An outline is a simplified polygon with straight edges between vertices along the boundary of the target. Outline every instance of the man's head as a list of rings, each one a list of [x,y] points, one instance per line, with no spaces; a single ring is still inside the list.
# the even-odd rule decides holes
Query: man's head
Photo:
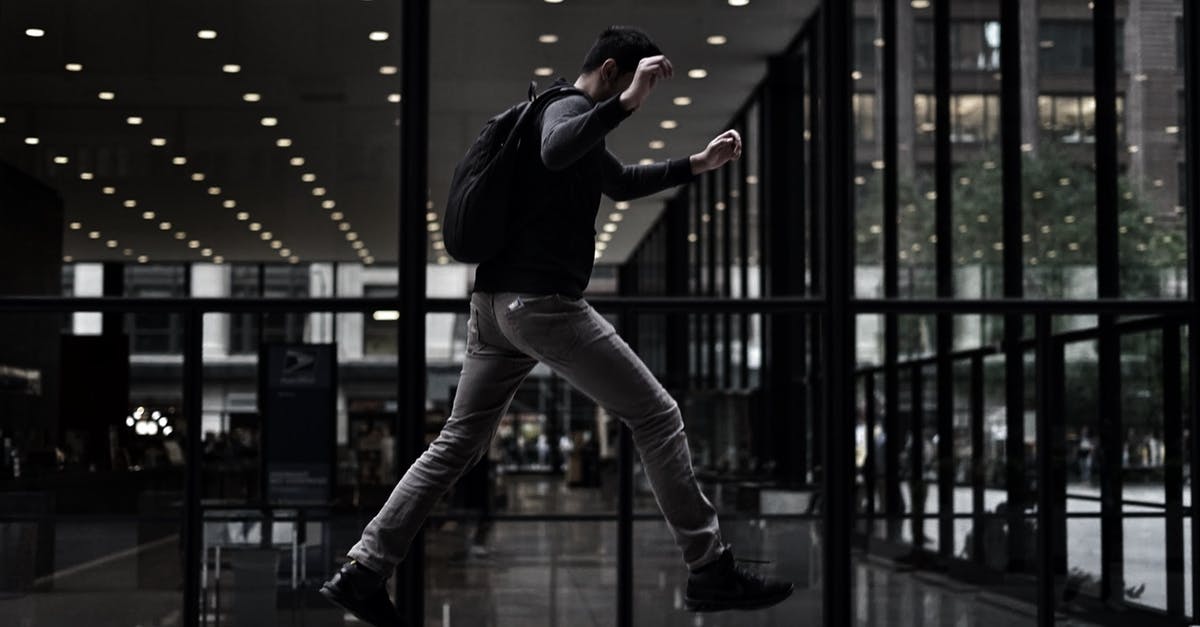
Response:
[[[603,30],[587,54],[582,65],[581,72],[595,92],[591,94],[595,100],[603,100],[621,92],[631,84],[641,58],[662,54],[659,49],[643,31],[632,27],[620,26],[612,26]]]

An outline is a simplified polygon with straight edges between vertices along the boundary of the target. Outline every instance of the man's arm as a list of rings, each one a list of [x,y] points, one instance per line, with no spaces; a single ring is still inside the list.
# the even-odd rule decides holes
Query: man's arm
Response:
[[[605,150],[602,189],[604,194],[614,200],[630,200],[650,195],[668,188],[690,182],[694,178],[692,158],[671,159],[644,165],[623,165],[611,151]]]
[[[564,170],[584,155],[632,112],[622,106],[618,96],[614,96],[592,107],[586,97],[576,94],[559,98],[548,105],[543,113],[540,152],[542,161],[550,171]]]

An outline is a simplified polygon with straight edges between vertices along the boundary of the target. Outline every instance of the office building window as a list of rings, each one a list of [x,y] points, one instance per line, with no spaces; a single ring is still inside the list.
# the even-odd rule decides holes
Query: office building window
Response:
[[[1093,26],[1091,21],[1042,20],[1038,35],[1040,69],[1050,73],[1070,73],[1093,70],[1094,59]],[[1123,25],[1118,22],[1116,40],[1116,58],[1118,67],[1123,67]]]
[[[134,313],[126,317],[131,343],[132,354],[173,354],[182,352],[182,319],[179,314],[154,312],[150,313]],[[185,264],[174,265],[129,265],[124,268],[125,295],[129,297],[158,298],[187,297],[187,274],[189,267]]]

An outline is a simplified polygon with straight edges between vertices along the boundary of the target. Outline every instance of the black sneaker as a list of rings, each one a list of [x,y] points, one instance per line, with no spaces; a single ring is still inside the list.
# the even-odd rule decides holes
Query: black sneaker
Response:
[[[379,575],[352,560],[344,565],[332,578],[321,586],[320,592],[324,597],[352,614],[359,619],[377,627],[405,627],[405,624],[390,599],[384,586],[385,579]]]
[[[713,612],[731,609],[749,610],[770,607],[788,598],[794,589],[790,582],[770,580],[748,570],[736,562],[752,560],[735,560],[731,548],[727,546],[719,559],[690,574],[686,587],[685,606],[687,610],[695,612]]]

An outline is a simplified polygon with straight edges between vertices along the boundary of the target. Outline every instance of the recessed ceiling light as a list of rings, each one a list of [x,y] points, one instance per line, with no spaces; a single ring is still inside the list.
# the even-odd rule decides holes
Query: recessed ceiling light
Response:
[[[305,165],[305,159],[301,157],[294,157],[290,159],[290,164],[297,167]]]
[[[673,98],[673,103],[678,106],[689,106],[692,102],[691,98],[686,96],[681,96]]]
[[[312,182],[316,180],[315,174],[309,173],[303,173],[301,179],[305,182]]]
[[[929,8],[930,4],[929,0],[911,0],[911,6],[916,9],[924,9]]]
[[[190,240],[187,244],[189,248],[199,248],[200,244],[201,243],[197,240]]]
[[[0,116],[0,124],[2,124],[6,123],[7,120],[6,117],[2,116]]]
[[[377,42],[385,41],[389,38],[389,34],[385,31],[374,31],[369,34],[369,40]]]
[[[69,163],[68,157],[64,156],[57,156],[53,159],[55,163],[60,165]]]
[[[142,215],[143,219],[148,220],[153,220],[155,217],[155,212],[151,211],[145,211]]]
[[[110,101],[115,98],[115,93],[110,91],[102,91],[98,93],[98,98],[102,100]]]
[[[348,222],[343,222],[338,225],[339,230],[345,232],[350,230],[352,225]]]
[[[322,196],[326,194],[326,189],[322,187],[314,187],[311,193],[315,196]]]
[[[603,226],[603,230],[610,233],[614,232],[619,229],[616,224],[612,223],[608,223]]]
[[[399,103],[401,100],[401,95],[398,93],[392,93],[394,94],[389,94],[387,98],[389,102],[394,103]]]
[[[668,130],[677,128],[678,124],[675,120],[662,120],[660,123],[660,127]]]
[[[159,137],[151,139],[151,145],[159,147],[164,146],[168,141],[164,138]]]
[[[24,142],[28,145],[35,145],[39,144],[39,138],[35,137],[26,137]]]
[[[272,240],[273,236],[272,232],[268,231],[264,231],[260,233],[260,237],[263,241]]]
[[[609,242],[614,236],[610,233],[605,232],[599,234],[598,239],[604,242]]]
[[[610,213],[609,218],[610,222],[618,222],[623,220],[623,214],[619,213]]]
[[[300,260],[298,256],[290,256],[288,259],[289,262],[293,264],[299,263]]]
[[[436,223],[429,223],[427,226],[427,230],[431,232],[438,231],[440,226]]]
[[[331,199],[322,202],[322,207],[325,209],[332,209],[336,206],[336,202]]]
[[[166,221],[159,223],[159,226],[160,230],[166,231],[170,230],[172,226],[170,222]]]
[[[291,252],[290,249],[284,248],[279,251],[280,256],[285,258],[289,256]]]
[[[71,263],[73,261],[73,257],[69,255],[64,255],[63,258],[63,262],[67,263]]]
[[[558,4],[562,2],[564,0],[545,0],[546,3],[551,4]]]
[[[360,240],[361,241],[356,241],[352,244],[352,248],[357,249],[355,250],[360,250],[364,248],[365,244]]]
[[[184,165],[187,163],[186,157],[179,156],[172,158],[172,163],[177,166]]]
[[[375,260],[373,256],[369,256],[364,257],[363,260],[364,264],[369,265],[373,264]],[[562,0],[554,0],[554,2],[558,2]],[[551,2],[551,0],[547,0],[547,2]],[[444,257],[439,259],[445,259]]]
[[[103,188],[102,187],[102,192],[107,195],[114,195],[116,190],[115,187],[107,186]]]
[[[91,239],[98,239],[102,236],[101,235],[99,231],[92,231],[88,233],[88,237]]]
[[[201,39],[208,40],[215,39],[217,36],[217,31],[209,29],[204,29],[197,32],[197,37]]]
[[[651,140],[648,145],[650,149],[655,150],[659,150],[665,148],[665,142],[661,140]]]
[[[141,125],[143,122],[143,118],[139,116],[129,116],[126,120],[128,124],[133,125]]]
[[[630,203],[627,201],[619,201],[614,204],[616,209],[621,210],[626,210],[630,207]]]
[[[234,209],[237,205],[236,201],[232,199],[228,199],[223,202],[223,207],[227,209]]]
[[[71,222],[68,227],[72,230],[79,230],[82,228],[82,224],[79,222]]]
[[[179,232],[174,233],[174,238],[178,240],[183,240],[187,238],[186,232],[182,231],[177,231]]]
[[[236,219],[240,221],[244,221],[249,219],[249,213],[244,211],[236,213]]]
[[[220,255],[217,255],[212,258],[213,263],[216,264],[220,264],[224,262],[224,258]]]
[[[606,249],[607,247],[607,243],[603,242],[597,242],[595,245],[595,249],[601,251]]]
[[[345,236],[348,241],[353,241],[357,240],[358,236],[356,232],[349,232],[345,234]]]
[[[137,201],[133,199],[128,199],[123,202],[123,205],[127,208],[136,208],[137,204]]]
[[[697,79],[704,79],[707,75],[707,71],[702,68],[696,68],[688,70],[687,74],[690,78]]]
[[[396,74],[398,70],[396,66],[381,66],[379,69],[380,74],[387,75],[392,75]]]
[[[65,70],[73,72],[79,72],[83,70],[83,65],[79,63],[72,63],[74,62],[65,64]]]
[[[863,76],[862,72],[858,70],[854,70],[851,75],[853,80],[860,80],[864,77]]]
[[[553,74],[553,68],[549,67],[539,67],[534,70],[534,74],[538,76],[549,76]]]
[[[344,213],[335,211],[330,214],[331,220],[338,221],[344,218]]]
[[[145,255],[139,255],[137,259],[138,262],[143,264],[148,262],[149,261],[149,257]]]
[[[130,256],[133,254],[133,250],[130,248],[126,248],[122,251],[124,256]]]
[[[256,232],[261,230],[262,226],[259,222],[253,222],[248,225],[249,230]]]
[[[649,158],[644,158],[638,161],[639,165],[649,165],[654,163],[654,160]]]
[[[277,118],[273,117],[263,117],[260,121],[261,125],[265,127],[272,127],[277,126],[278,122]]]
[[[119,244],[117,240],[108,240],[105,245],[109,248],[117,248]]]
[[[228,73],[237,73],[241,71],[241,66],[237,64],[226,64],[222,66],[223,72]]]
[[[728,0],[728,4],[731,6],[738,7],[745,6],[749,4],[749,0]]]
[[[205,180],[205,174],[198,172],[191,174],[191,180],[198,182]]]
[[[722,35],[712,35],[707,37],[706,42],[711,45],[723,45],[727,43],[727,38]]]
[[[253,92],[243,94],[243,100],[247,102],[259,102],[261,99],[261,95]]]
[[[39,38],[45,36],[45,31],[40,28],[29,28],[25,30],[25,34],[30,37]]]
[[[83,180],[93,180],[94,178],[94,174],[90,172],[81,172],[79,177]]]
[[[211,248],[205,248],[201,250],[201,255],[206,257],[211,256],[213,252]]]
[[[558,42],[558,36],[554,34],[549,34],[545,34],[539,35],[538,40],[541,43],[548,44],[552,44]]]
[[[273,240],[270,244],[270,246],[274,249],[278,249],[282,248],[282,242],[278,240]]]
[[[285,148],[292,146],[292,140],[289,138],[279,138],[276,142],[277,147]]]
[[[207,193],[210,195],[220,195],[221,191],[222,191],[220,187],[214,186],[208,188]]]

